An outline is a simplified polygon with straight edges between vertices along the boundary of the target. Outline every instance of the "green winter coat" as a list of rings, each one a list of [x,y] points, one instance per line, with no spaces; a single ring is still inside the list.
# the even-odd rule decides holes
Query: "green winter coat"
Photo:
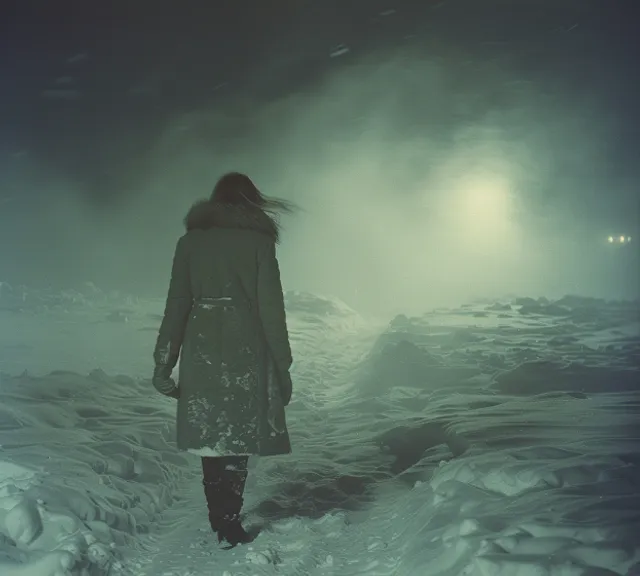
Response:
[[[274,222],[261,210],[203,201],[194,205],[185,218],[187,232],[177,242],[166,306],[154,353],[156,369],[168,375],[180,359],[177,397],[177,445],[180,450],[213,449],[213,455],[274,455],[290,453],[291,449],[284,412],[291,396],[291,380],[289,374],[292,358],[286,322],[283,295],[275,246],[278,236]]]

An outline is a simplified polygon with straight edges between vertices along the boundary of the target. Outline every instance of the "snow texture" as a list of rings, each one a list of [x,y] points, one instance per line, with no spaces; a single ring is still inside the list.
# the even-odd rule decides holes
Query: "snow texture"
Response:
[[[294,355],[294,396],[287,413],[294,454],[250,461],[244,523],[260,532],[253,544],[221,551],[209,531],[198,457],[176,451],[174,441],[175,403],[155,393],[150,383],[151,355],[163,303],[105,294],[91,285],[81,292],[45,293],[1,284],[0,289],[0,570],[1,576],[253,576],[258,575],[596,576],[640,574],[639,433],[640,303],[609,302],[572,296],[556,301],[528,298],[473,303],[454,310],[438,310],[413,319],[400,315],[384,326],[364,318],[334,299],[298,293],[286,294]]]

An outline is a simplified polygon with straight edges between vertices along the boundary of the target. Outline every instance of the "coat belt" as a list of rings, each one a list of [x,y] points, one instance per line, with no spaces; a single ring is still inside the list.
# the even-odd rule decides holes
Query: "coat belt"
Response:
[[[250,309],[251,305],[250,301],[239,301],[231,297],[225,296],[221,296],[219,297],[200,297],[194,299],[194,304],[203,306],[212,307],[231,307],[242,306],[246,307]]]
[[[201,297],[193,299],[196,304],[200,303],[206,304],[226,306],[234,304],[234,300],[230,297]]]

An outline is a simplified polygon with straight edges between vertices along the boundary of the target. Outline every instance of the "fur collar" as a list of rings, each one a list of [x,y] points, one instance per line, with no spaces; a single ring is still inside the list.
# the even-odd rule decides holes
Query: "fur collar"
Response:
[[[277,242],[279,238],[277,223],[271,217],[262,210],[248,207],[220,203],[207,200],[200,200],[191,207],[184,219],[184,223],[187,231],[196,230],[207,230],[215,227],[224,228],[253,230],[265,234]]]

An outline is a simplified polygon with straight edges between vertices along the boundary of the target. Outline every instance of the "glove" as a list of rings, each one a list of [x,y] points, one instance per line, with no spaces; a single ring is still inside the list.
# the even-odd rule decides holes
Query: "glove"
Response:
[[[270,359],[267,369],[267,395],[268,399],[267,414],[267,420],[273,431],[277,434],[281,434],[286,431],[286,426],[284,406],[290,401],[291,392],[289,392],[288,397],[283,397],[282,390],[282,380],[276,367],[273,361]]]
[[[168,366],[162,365],[156,365],[152,379],[152,383],[156,390],[162,394],[168,396],[175,398],[179,398],[179,389],[175,381],[171,376],[171,370]]]
[[[174,383],[175,387],[170,393],[166,394],[166,396],[176,399],[176,400],[180,398],[180,390],[179,386],[175,385],[175,381]]]
[[[282,402],[284,407],[288,406],[291,400],[292,394],[292,382],[290,373],[288,370],[283,373],[282,372],[278,374],[278,382],[279,384]]]

